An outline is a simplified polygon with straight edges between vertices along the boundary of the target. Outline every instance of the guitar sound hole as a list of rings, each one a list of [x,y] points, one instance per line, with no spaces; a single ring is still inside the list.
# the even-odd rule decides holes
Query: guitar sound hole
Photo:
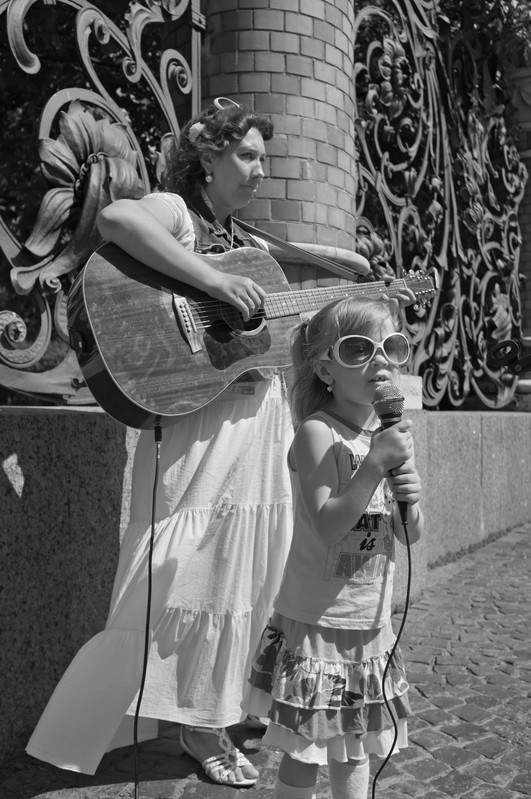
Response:
[[[254,367],[253,358],[259,357],[267,353],[271,347],[271,336],[264,319],[259,319],[258,327],[250,334],[243,330],[236,331],[229,328],[224,324],[219,322],[209,327],[204,336],[204,343],[208,356],[213,367],[220,370],[224,370],[236,363],[248,359],[249,368]]]
[[[230,331],[234,331],[239,335],[255,335],[265,326],[265,316],[263,310],[261,310],[247,321],[244,321],[243,316],[235,309],[232,308],[222,314],[223,323],[228,327]]]

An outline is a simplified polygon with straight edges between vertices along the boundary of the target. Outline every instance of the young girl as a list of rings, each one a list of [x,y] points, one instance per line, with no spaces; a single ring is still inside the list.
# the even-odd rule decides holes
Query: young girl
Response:
[[[275,799],[309,799],[314,796],[318,767],[327,762],[333,799],[367,799],[369,780],[369,753],[386,756],[394,740],[394,726],[382,694],[382,677],[395,640],[391,623],[391,601],[394,565],[394,539],[407,542],[397,507],[398,499],[408,503],[408,536],[411,544],[421,535],[423,520],[418,504],[421,485],[415,466],[410,421],[406,419],[383,431],[372,408],[377,386],[398,383],[400,366],[408,360],[409,344],[405,336],[398,332],[398,315],[392,301],[349,298],[330,304],[296,329],[292,350],[295,371],[291,406],[298,428],[289,455],[294,502],[294,535],[275,609],[257,650],[244,705],[247,712],[271,719],[263,742],[284,752],[275,789]],[[408,686],[398,646],[389,665],[384,692],[398,722],[397,749],[407,746]]]

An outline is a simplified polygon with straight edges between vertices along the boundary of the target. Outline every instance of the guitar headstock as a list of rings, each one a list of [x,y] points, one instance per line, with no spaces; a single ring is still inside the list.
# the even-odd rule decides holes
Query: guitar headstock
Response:
[[[435,269],[433,269],[416,271],[411,270],[404,276],[403,280],[407,288],[415,294],[415,303],[414,307],[425,307],[429,302],[439,291],[439,276]]]

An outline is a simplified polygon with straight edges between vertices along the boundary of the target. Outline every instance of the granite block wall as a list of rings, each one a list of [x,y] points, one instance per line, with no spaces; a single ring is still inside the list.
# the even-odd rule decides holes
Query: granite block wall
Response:
[[[121,426],[98,410],[90,411],[0,408],[0,672],[1,676],[0,761],[25,745],[29,731],[66,666],[79,647],[104,626],[117,560],[120,536],[127,518],[131,444],[138,434]]]

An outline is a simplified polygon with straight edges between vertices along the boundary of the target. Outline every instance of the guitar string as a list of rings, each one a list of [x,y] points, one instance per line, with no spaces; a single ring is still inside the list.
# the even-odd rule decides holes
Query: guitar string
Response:
[[[306,303],[303,309],[298,308],[295,304],[291,306],[287,304],[283,304],[275,306],[268,303],[268,306],[260,310],[252,316],[264,317],[268,319],[295,315],[307,311],[317,310],[323,306],[323,301],[332,301],[339,298],[335,296],[328,297],[321,295],[319,302],[310,303]],[[193,309],[194,320],[200,324],[205,325],[212,324],[213,318],[223,318],[240,319],[241,313],[235,308],[219,303],[208,308],[199,309],[197,308]]]
[[[394,289],[397,283],[404,288],[410,288],[406,280],[401,279],[393,281],[392,285],[386,284],[383,280],[370,284],[355,284],[351,289],[343,286],[330,287],[326,289],[321,287],[314,289],[305,289],[267,294],[264,302],[270,305],[276,305],[280,308],[285,305],[296,305],[301,299],[306,299],[314,295],[318,301],[327,294],[333,299],[355,293],[359,293],[365,296],[380,295]],[[206,309],[226,304],[217,299],[199,301],[198,306]],[[420,298],[423,294],[431,295],[435,292],[431,283],[428,289],[417,289],[416,293]]]
[[[241,313],[236,309],[232,309],[221,311],[222,306],[221,304],[211,310],[215,313],[194,312],[194,319],[196,326],[205,329],[211,326],[214,321],[223,319],[237,322],[241,319]],[[279,318],[296,315],[302,312],[295,309],[289,313],[285,312],[285,308],[282,313],[264,313],[258,312],[251,317],[251,319],[260,318],[270,319],[275,318]],[[323,303],[314,305],[315,310],[319,310]],[[310,311],[314,308],[305,308],[306,311]]]
[[[331,287],[329,291],[321,289],[293,291],[279,294],[270,294],[266,296],[265,303],[269,306],[272,313],[278,313],[281,317],[287,308],[291,308],[292,313],[302,312],[302,310],[312,310],[312,304],[317,308],[321,307],[323,298],[327,298],[331,301],[355,293],[354,289],[345,291],[344,287]],[[211,323],[212,312],[219,312],[222,307],[232,309],[228,305],[217,300],[206,300],[195,306],[194,311],[194,318],[201,324],[207,325]],[[389,286],[382,281],[370,286],[365,284],[362,292],[364,296],[378,296],[389,290]],[[233,319],[240,319],[240,312],[236,309],[225,311],[224,316]],[[298,311],[297,306],[302,296],[306,300],[304,309]],[[428,295],[434,292],[428,290],[417,292],[418,295]],[[406,288],[408,284],[404,281],[394,281],[395,282],[402,282]],[[315,294],[315,300],[310,300],[311,294]],[[422,301],[422,296],[417,296],[417,301]],[[360,289],[360,284],[356,284],[356,290]],[[307,307],[310,302],[310,308]]]
[[[369,288],[369,284],[363,284],[364,288],[360,290],[360,284],[356,284],[352,289],[345,289],[345,287],[331,287],[327,290],[322,288],[278,293],[272,293],[267,295],[264,302],[280,311],[287,306],[297,306],[301,299],[306,300],[305,305],[309,302],[315,302],[319,308],[322,304],[321,299],[327,295],[331,299],[339,299],[344,296],[359,292],[365,296],[379,295],[389,291],[389,286],[382,281],[372,285]],[[195,305],[200,315],[201,309],[207,311],[221,307],[227,304],[216,300],[205,300]],[[313,294],[315,299],[311,300]],[[403,285],[407,288],[407,283]]]

